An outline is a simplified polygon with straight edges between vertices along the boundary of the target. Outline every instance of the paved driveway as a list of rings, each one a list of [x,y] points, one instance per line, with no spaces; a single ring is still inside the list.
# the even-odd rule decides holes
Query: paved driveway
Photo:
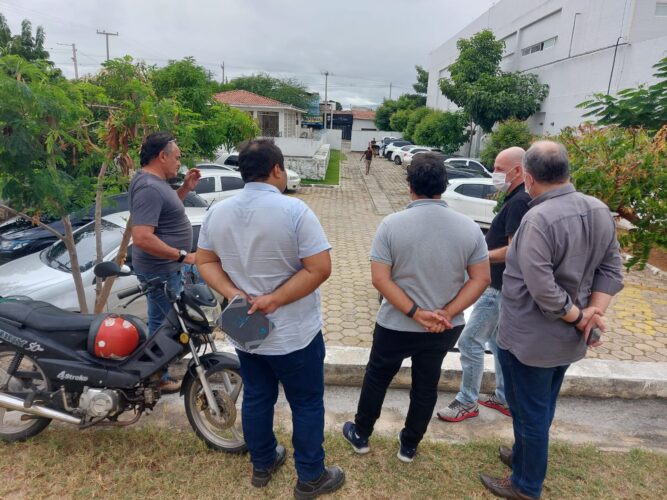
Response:
[[[323,311],[325,322],[325,339],[329,345],[340,345],[370,347],[375,316],[378,308],[377,293],[371,284],[368,256],[373,235],[379,223],[385,215],[402,209],[409,202],[404,168],[382,158],[375,158],[372,163],[370,176],[364,175],[359,157],[361,153],[346,152],[347,158],[341,166],[341,184],[337,187],[302,187],[296,195],[307,203],[319,217],[332,246],[333,270],[332,275],[322,288]],[[655,275],[648,271],[634,271],[626,275],[626,288],[617,296],[608,313],[609,326],[605,344],[591,352],[589,356],[604,359],[667,362],[667,278]]]

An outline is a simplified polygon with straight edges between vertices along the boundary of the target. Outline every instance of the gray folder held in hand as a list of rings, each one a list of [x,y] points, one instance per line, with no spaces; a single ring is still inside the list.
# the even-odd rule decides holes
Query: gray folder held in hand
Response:
[[[242,297],[237,294],[223,311],[217,323],[227,336],[243,350],[251,352],[258,348],[274,329],[273,323],[261,312],[257,311],[252,314],[247,314],[252,304]]]

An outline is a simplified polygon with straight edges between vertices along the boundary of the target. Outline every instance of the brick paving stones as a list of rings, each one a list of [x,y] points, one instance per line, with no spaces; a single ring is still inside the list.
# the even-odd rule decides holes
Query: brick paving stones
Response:
[[[378,224],[386,214],[403,209],[409,201],[405,179],[405,169],[381,158],[375,158],[372,163],[370,176],[365,176],[357,154],[347,152],[347,160],[342,162],[340,187],[303,187],[295,194],[310,206],[318,216],[332,245],[333,272],[330,278],[321,288],[326,341],[328,345],[338,345],[370,347],[375,316],[378,308],[377,291],[372,287],[368,256],[372,239]],[[615,298],[608,312],[607,330],[602,347],[589,352],[589,357],[602,359],[659,362],[667,362],[667,278],[645,270],[628,272],[624,290]]]

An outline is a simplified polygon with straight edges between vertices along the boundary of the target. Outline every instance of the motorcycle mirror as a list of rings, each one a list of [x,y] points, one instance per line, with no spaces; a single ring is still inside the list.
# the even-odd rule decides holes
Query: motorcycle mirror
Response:
[[[105,278],[113,276],[119,276],[122,272],[121,268],[114,262],[107,261],[97,264],[94,268],[94,273],[96,277],[101,278]]]

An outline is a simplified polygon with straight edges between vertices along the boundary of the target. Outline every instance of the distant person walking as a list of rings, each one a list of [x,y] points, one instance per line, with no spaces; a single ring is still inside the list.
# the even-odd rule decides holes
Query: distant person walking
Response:
[[[377,157],[379,154],[379,146],[378,146],[375,138],[372,138],[370,145],[374,155],[375,156]]]
[[[373,151],[371,146],[370,143],[367,149],[362,155],[360,159],[360,161],[365,158],[365,167],[366,165],[365,173],[367,176],[370,172],[370,168],[373,156]]]
[[[549,141],[538,141],[524,155],[525,188],[531,198],[530,207],[512,241],[506,256],[506,267],[503,277],[501,313],[497,340],[498,354],[506,385],[506,395],[512,415],[515,442],[512,449],[501,447],[499,459],[512,468],[512,474],[501,479],[482,474],[481,481],[494,495],[505,498],[540,498],[547,469],[549,434],[562,382],[569,365],[585,357],[591,328],[605,329],[603,315],[613,296],[623,288],[622,264],[614,221],[608,207],[598,199],[578,192],[570,182],[567,152],[561,144]],[[591,346],[600,345],[599,341],[592,340]]]

